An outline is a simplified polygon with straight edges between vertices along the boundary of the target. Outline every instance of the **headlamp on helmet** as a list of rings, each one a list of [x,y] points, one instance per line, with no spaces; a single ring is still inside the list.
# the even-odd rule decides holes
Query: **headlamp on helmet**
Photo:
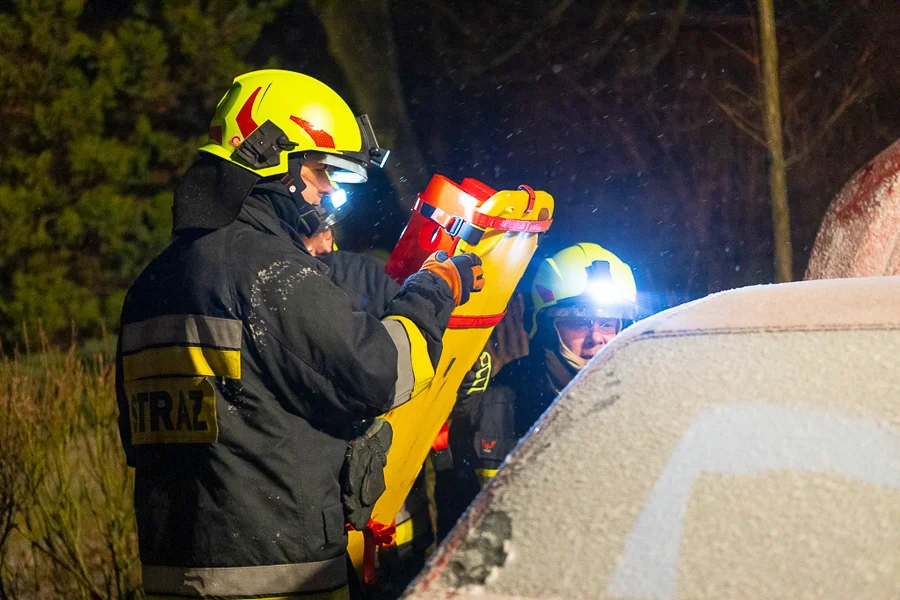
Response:
[[[631,268],[612,253],[596,244],[582,243],[567,248],[544,260],[539,267],[532,285],[532,294],[534,313],[531,335],[536,334],[539,320],[560,317],[603,318],[617,319],[626,323],[637,319],[636,290]]]
[[[629,290],[623,285],[618,283],[613,279],[609,262],[604,260],[593,261],[591,266],[587,268],[587,281],[585,287],[584,295],[587,302],[597,307],[613,306],[632,301],[628,299]]]
[[[348,202],[347,193],[346,191],[335,186],[335,190],[330,194],[326,194],[322,199],[321,204],[317,206],[321,222],[319,227],[317,233],[333,227],[345,219],[352,209],[352,204]]]

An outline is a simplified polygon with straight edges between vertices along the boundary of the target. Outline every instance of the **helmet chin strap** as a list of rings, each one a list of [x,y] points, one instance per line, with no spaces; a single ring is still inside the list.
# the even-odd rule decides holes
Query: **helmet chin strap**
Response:
[[[290,156],[288,160],[288,171],[281,180],[286,189],[290,193],[299,212],[297,226],[300,233],[309,238],[318,231],[327,212],[324,207],[312,205],[306,201],[302,194],[306,187],[301,175],[301,170],[305,155],[301,154],[294,156]]]
[[[576,371],[579,371],[586,366],[588,360],[575,353],[567,347],[561,338],[557,335],[559,342],[559,354],[563,361]]]
[[[548,351],[555,353],[567,366],[575,372],[579,371],[587,364],[588,360],[578,355],[565,345],[553,320],[545,315],[539,315],[540,320],[537,331],[533,341],[539,344]]]

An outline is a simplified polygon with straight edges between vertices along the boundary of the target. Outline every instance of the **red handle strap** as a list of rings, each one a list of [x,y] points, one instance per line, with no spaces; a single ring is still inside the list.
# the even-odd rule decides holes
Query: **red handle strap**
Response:
[[[394,545],[396,536],[396,525],[394,520],[390,525],[381,524],[370,519],[362,531],[364,538],[363,571],[363,582],[370,585],[375,583],[377,579],[375,571],[375,554],[377,546],[386,547],[390,547]],[[354,530],[353,526],[348,523],[344,527],[348,531]]]
[[[532,212],[536,199],[536,195],[534,189],[527,185],[523,184],[518,186],[518,191],[527,191],[529,198],[528,204],[525,211],[525,214]]]
[[[486,229],[490,228],[513,232],[519,232],[538,233],[546,231],[552,223],[552,219],[534,221],[486,215],[475,211],[472,216],[471,225]],[[443,210],[428,203],[419,196],[414,210],[440,225],[452,235],[458,236],[468,223],[462,217],[448,214]],[[533,211],[533,196],[530,195],[529,206],[525,213]],[[478,240],[472,239],[476,243],[481,239],[478,235]]]
[[[451,315],[447,328],[456,329],[490,328],[498,324],[505,316],[507,311],[503,311],[502,313],[493,315]]]
[[[499,229],[504,231],[538,233],[546,231],[552,223],[552,219],[533,221],[505,218],[497,216],[491,216],[476,212],[473,216],[471,223],[479,227]]]

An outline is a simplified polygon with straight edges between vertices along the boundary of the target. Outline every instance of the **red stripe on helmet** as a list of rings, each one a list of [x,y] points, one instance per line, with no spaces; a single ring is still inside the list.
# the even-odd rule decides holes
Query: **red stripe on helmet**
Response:
[[[543,302],[551,302],[555,300],[555,296],[552,290],[538,284],[535,285],[535,290]]]
[[[222,144],[223,138],[223,131],[221,126],[211,126],[208,133],[208,137],[210,141],[218,144]]]
[[[309,122],[301,118],[294,116],[290,116],[290,119],[301,127],[313,140],[317,147],[324,148],[330,148],[334,149],[335,145],[333,137],[328,133]]]
[[[251,113],[256,98],[262,87],[257,87],[244,104],[236,117],[236,121],[243,137],[245,138],[258,128],[258,126],[252,117]]]

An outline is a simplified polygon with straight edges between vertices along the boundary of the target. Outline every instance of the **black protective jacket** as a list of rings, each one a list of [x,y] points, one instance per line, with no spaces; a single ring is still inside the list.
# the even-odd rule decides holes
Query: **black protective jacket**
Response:
[[[440,538],[447,534],[480,490],[483,482],[492,477],[508,454],[576,374],[572,368],[566,365],[557,353],[544,347],[539,343],[533,343],[530,354],[509,363],[492,379],[485,391],[459,398],[454,408],[450,421],[449,440],[453,461],[452,469],[437,473],[435,491],[438,507],[438,529]]]
[[[477,422],[485,434],[492,432],[492,420],[508,418],[507,413],[500,414],[488,407],[495,404],[510,405],[514,414],[512,432],[517,440],[524,436],[577,373],[573,368],[567,365],[555,351],[533,345],[531,353],[506,365],[486,391],[487,398],[482,399],[483,408],[480,415],[475,413]],[[510,429],[504,425],[495,431],[507,431]],[[484,460],[489,457],[483,453]]]
[[[268,597],[331,590],[345,585],[345,535],[338,480],[346,446],[359,420],[379,415],[408,399],[414,386],[431,377],[441,351],[440,341],[454,304],[448,284],[430,273],[418,272],[403,285],[382,319],[354,311],[349,297],[331,282],[328,268],[307,253],[291,224],[291,203],[271,190],[259,189],[247,199],[234,222],[214,231],[182,232],[131,286],[124,304],[117,367],[119,427],[129,464],[135,467],[135,503],[145,592],[198,597]],[[427,348],[427,356],[410,351],[413,345]]]
[[[378,317],[382,316],[387,307],[399,291],[400,286],[384,272],[385,263],[375,257],[344,251],[337,251],[315,257],[328,266],[330,278],[348,297],[353,310],[368,313]]]

